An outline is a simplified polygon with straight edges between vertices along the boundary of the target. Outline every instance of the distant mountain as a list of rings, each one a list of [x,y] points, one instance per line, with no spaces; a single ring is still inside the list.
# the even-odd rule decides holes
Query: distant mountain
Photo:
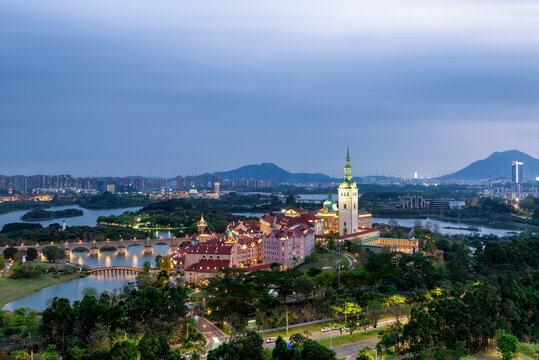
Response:
[[[490,179],[511,178],[511,161],[519,161],[523,162],[524,179],[535,179],[539,174],[539,160],[529,155],[517,150],[508,150],[510,151],[495,152],[485,159],[474,162],[461,170],[451,174],[437,178],[443,180],[471,180]]]
[[[232,181],[245,179],[252,180],[274,180],[279,183],[322,183],[324,182],[339,181],[321,173],[292,173],[281,168],[275,164],[271,163],[263,163],[259,164],[247,165],[233,170],[213,173],[213,175],[224,179],[228,179]]]

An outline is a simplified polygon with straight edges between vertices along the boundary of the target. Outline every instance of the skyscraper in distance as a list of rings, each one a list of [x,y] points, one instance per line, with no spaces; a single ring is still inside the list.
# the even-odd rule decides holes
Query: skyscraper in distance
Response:
[[[523,181],[523,162],[517,161],[512,161],[512,183],[516,184],[524,182]]]

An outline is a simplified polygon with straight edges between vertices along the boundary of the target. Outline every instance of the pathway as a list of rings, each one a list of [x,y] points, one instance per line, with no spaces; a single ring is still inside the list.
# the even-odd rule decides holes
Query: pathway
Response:
[[[197,329],[205,336],[207,340],[206,351],[207,352],[216,348],[226,340],[228,336],[216,326],[212,323],[206,319],[202,317],[196,317],[195,320],[197,325]]]

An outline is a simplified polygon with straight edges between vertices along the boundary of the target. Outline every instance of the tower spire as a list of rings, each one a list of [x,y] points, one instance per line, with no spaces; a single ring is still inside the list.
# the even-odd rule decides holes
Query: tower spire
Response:
[[[352,180],[351,166],[351,162],[349,154],[349,147],[347,144],[347,151],[345,160],[344,177],[344,181],[347,182],[351,182]]]

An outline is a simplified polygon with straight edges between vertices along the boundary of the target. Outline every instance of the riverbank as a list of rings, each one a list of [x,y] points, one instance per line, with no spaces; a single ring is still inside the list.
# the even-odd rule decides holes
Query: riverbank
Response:
[[[12,279],[8,277],[0,277],[0,309],[6,304],[15,300],[23,298],[44,288],[75,279],[80,278],[80,274],[75,274],[65,275],[43,274],[35,279]]]

